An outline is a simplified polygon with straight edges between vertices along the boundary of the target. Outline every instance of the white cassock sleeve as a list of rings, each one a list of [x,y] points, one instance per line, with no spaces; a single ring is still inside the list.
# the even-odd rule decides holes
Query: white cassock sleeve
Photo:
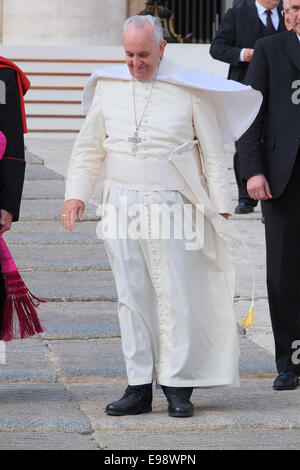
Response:
[[[218,213],[232,213],[232,201],[230,189],[230,184],[228,166],[226,159],[222,135],[216,115],[215,110],[205,91],[200,90],[194,93],[193,108],[193,118],[196,137],[199,141],[202,158],[203,171],[206,177],[208,187],[209,197],[214,207]]]
[[[65,200],[74,199],[81,200],[86,204],[90,199],[99,176],[101,166],[105,158],[106,154],[103,144],[106,137],[106,133],[104,119],[102,109],[102,100],[101,81],[98,80],[93,101],[80,132],[77,137],[72,151],[67,174],[66,185]]]

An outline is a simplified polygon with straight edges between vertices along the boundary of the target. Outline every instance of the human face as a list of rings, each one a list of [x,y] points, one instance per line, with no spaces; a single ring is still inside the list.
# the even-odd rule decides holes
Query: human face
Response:
[[[290,0],[284,0],[283,5],[282,15],[283,13],[284,15],[284,19],[285,25],[287,29],[288,30],[292,29],[291,22],[290,24],[289,6]]]
[[[137,29],[134,25],[129,24],[126,29],[123,36],[123,41],[126,57],[126,63],[132,76],[140,81],[146,81],[155,75],[160,61],[163,56],[166,45],[166,41],[162,41],[159,45],[154,37],[153,30],[153,25],[147,24]]]
[[[300,0],[290,0],[289,8],[289,12],[290,22],[292,27],[296,34],[300,35]]]
[[[280,0],[258,0],[258,1],[264,8],[269,9],[277,8],[280,2]]]

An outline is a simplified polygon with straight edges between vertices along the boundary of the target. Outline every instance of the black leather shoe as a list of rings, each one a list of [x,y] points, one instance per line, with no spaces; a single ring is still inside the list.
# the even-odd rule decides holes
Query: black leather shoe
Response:
[[[169,416],[174,417],[189,417],[193,416],[193,404],[189,400],[193,390],[194,389],[190,387],[186,388],[180,387],[172,387],[162,386],[164,393],[167,398],[169,406],[168,407]]]
[[[295,390],[299,384],[299,379],[298,375],[291,371],[287,371],[289,372],[283,372],[274,380],[273,387],[274,390]]]
[[[147,413],[152,411],[152,384],[145,384],[147,385],[128,386],[123,397],[119,400],[108,405],[107,406],[105,412],[110,415],[118,416],[131,415],[135,415],[143,413]]]
[[[236,207],[234,212],[236,213],[234,214],[245,214],[252,213],[254,211],[254,207],[244,202],[240,202]]]

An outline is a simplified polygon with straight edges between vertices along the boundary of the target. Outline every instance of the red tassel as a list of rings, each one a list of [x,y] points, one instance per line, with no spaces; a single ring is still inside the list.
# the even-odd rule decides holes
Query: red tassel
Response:
[[[18,272],[14,272],[10,273],[3,273],[5,281],[6,293],[6,302],[3,310],[2,319],[2,329],[0,333],[0,340],[7,342],[16,339],[20,339],[27,338],[39,333],[42,333],[44,330],[38,318],[36,310],[40,303],[46,301],[37,298],[27,288]]]

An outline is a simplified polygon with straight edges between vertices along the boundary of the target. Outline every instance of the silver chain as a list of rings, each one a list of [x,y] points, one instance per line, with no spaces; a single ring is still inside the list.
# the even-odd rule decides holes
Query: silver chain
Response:
[[[133,89],[133,99],[134,109],[135,121],[136,131],[138,131],[143,120],[145,113],[150,101],[155,83],[156,83],[156,79],[158,71],[158,69],[154,78],[149,96],[145,107],[141,117],[139,123],[137,123],[136,101],[135,100],[135,81],[134,77],[132,77]]]

